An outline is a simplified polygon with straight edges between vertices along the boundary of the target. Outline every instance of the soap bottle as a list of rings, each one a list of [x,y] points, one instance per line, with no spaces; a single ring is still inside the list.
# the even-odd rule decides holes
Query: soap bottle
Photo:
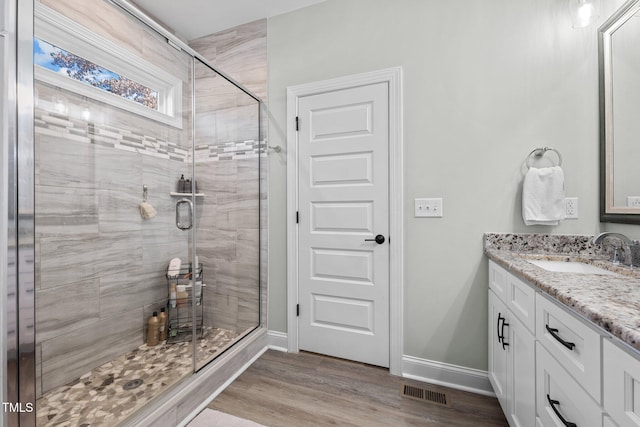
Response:
[[[162,307],[158,316],[159,324],[159,341],[165,341],[167,338],[167,318],[166,311],[164,307]]]
[[[169,294],[169,299],[171,308],[176,308],[176,304],[177,292],[176,283],[171,281],[170,285]]]
[[[159,341],[159,324],[160,322],[158,318],[158,313],[154,310],[152,317],[148,320],[147,342],[147,346],[154,346],[158,345]]]
[[[178,181],[178,187],[177,192],[180,193],[185,193],[185,181],[183,173]]]

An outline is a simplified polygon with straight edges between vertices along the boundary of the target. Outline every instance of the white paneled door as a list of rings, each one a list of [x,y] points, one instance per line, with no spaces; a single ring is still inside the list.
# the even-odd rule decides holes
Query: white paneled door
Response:
[[[298,205],[299,213],[298,236],[298,301],[299,305],[298,342],[300,349],[387,367],[389,363],[389,89],[387,81],[301,97],[298,101]]]

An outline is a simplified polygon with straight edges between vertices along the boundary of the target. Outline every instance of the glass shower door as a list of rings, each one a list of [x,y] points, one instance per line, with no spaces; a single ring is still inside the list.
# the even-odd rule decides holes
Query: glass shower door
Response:
[[[196,58],[194,88],[194,128],[195,149],[193,158],[198,192],[195,205],[197,233],[196,237],[197,257],[205,270],[202,291],[203,339],[195,349],[196,369],[200,368],[258,326],[260,322],[260,157],[264,150],[260,140],[260,104],[258,100]]]

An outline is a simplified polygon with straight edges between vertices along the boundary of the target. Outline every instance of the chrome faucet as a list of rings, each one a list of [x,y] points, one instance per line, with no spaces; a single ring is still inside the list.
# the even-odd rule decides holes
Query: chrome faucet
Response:
[[[631,248],[634,242],[626,236],[620,233],[610,232],[604,232],[599,234],[592,239],[592,244],[601,244],[607,238],[615,238],[619,240],[628,247],[631,253]],[[613,256],[611,262],[614,264],[620,264],[619,253],[619,247],[613,246],[614,250]],[[631,256],[630,266],[633,266],[633,256]]]
[[[630,239],[626,236],[620,233],[610,232],[604,232],[599,234],[592,239],[592,243],[595,244],[601,244],[604,239],[608,237],[612,237],[617,238],[626,244],[629,245],[633,243],[631,239]]]

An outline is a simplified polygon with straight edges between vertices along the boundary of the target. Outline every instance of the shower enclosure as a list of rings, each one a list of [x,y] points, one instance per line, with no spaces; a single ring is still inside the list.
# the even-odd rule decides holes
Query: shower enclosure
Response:
[[[20,361],[19,391],[8,390],[6,395],[25,402],[34,396],[36,425],[117,425],[181,383],[261,326],[261,289],[263,241],[264,159],[266,155],[261,100],[213,68],[205,59],[163,30],[126,1],[91,0],[83,2],[43,0],[33,2],[33,57],[18,65],[33,67],[33,139],[18,147],[16,172],[19,195],[15,220],[20,238],[9,236],[8,265],[25,266],[15,271],[18,311],[9,315],[7,355]],[[167,340],[155,346],[146,345],[149,318],[162,311],[167,312]],[[27,412],[9,416],[30,425],[34,415]],[[181,268],[175,271],[167,269],[171,259],[180,259]],[[15,335],[21,346],[9,341]],[[12,315],[16,324],[12,333]]]

